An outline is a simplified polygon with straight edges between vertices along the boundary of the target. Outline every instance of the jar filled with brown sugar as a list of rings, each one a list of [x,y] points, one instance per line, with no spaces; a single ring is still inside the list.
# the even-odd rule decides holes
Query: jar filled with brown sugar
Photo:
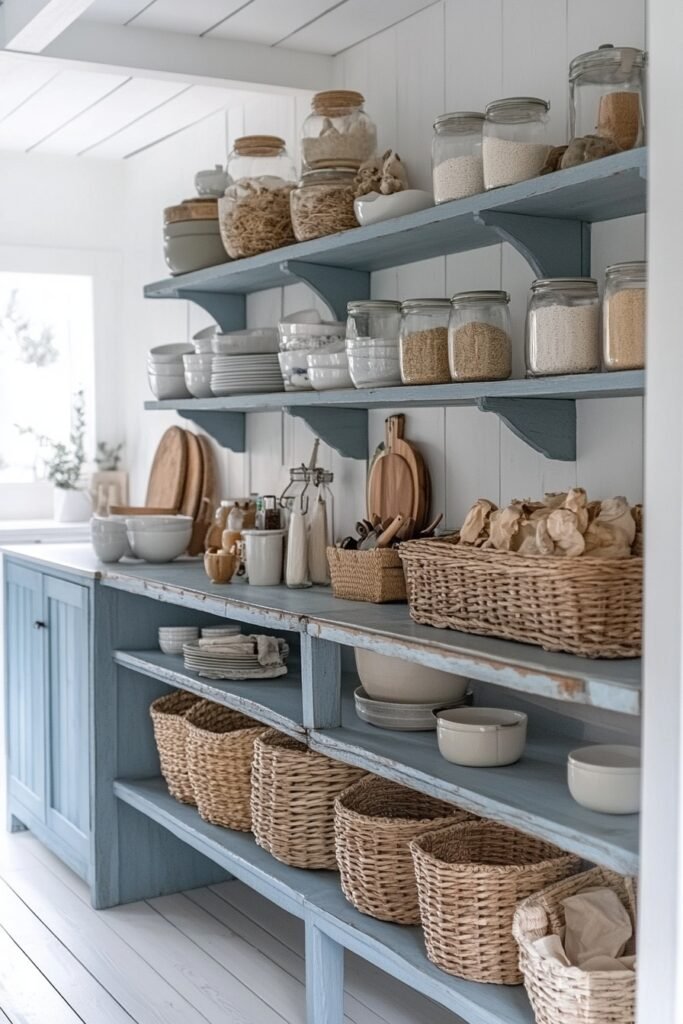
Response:
[[[645,77],[648,54],[637,48],[604,44],[596,50],[579,55],[571,61],[569,72],[570,94],[570,138],[594,134],[610,139],[623,151],[645,144]]]
[[[605,370],[611,371],[637,369],[645,367],[646,285],[646,261],[617,263],[606,268],[606,272],[603,305],[603,361]]]
[[[483,290],[458,293],[452,297],[448,336],[450,374],[453,381],[483,381],[508,379],[511,374],[511,323],[509,309],[509,295],[505,291]]]
[[[295,186],[296,174],[294,165],[281,138],[273,136],[246,136],[236,140],[228,159],[227,167],[232,183],[218,202],[220,234],[228,255],[234,259],[251,256],[296,242],[292,226],[290,212],[290,194]]]
[[[317,93],[313,96],[311,112],[302,125],[301,149],[303,169],[337,168],[344,167],[356,171],[360,165],[375,154],[377,137],[375,124],[364,110],[364,98],[361,93],[349,90],[332,90]]]
[[[448,322],[450,307],[449,299],[413,299],[403,302],[401,308],[400,351],[400,362],[401,378],[404,384],[423,384],[446,383],[450,380],[448,356]]]
[[[358,226],[354,210],[354,184],[355,172],[349,169],[336,167],[304,172],[297,188],[290,193],[290,208],[293,230],[298,241],[304,241],[344,231]]]

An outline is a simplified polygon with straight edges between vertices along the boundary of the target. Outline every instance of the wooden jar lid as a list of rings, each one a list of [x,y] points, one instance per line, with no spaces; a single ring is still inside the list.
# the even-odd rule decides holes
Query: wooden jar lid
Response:
[[[312,99],[312,108],[315,113],[322,114],[328,114],[332,112],[350,108],[354,108],[362,106],[364,102],[364,97],[360,92],[345,90],[333,90],[316,93]]]
[[[285,141],[280,137],[268,135],[252,135],[238,138],[234,143],[234,151],[241,155],[275,155],[285,148]]]
[[[193,220],[207,220],[218,219],[218,203],[216,198],[210,197],[188,199],[177,205],[164,208],[164,224]]]

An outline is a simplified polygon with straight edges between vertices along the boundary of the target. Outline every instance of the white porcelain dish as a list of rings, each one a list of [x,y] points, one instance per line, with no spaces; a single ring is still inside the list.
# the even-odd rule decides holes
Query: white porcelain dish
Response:
[[[241,626],[238,624],[232,624],[228,625],[205,627],[201,628],[201,638],[212,638],[224,636],[233,636],[241,633]]]
[[[118,522],[111,522],[106,518],[92,517],[90,524],[91,541],[94,552],[99,560],[106,563],[115,563],[130,552],[128,540],[124,523]]]
[[[211,382],[211,372],[196,372],[186,371],[184,376],[187,389],[193,397],[200,398],[212,397]]]
[[[193,353],[193,347],[186,343],[173,343],[153,347],[148,350],[148,358],[156,363],[171,362],[180,362],[183,355]]]
[[[169,376],[181,376],[184,372],[184,367],[181,359],[173,363],[156,363],[148,359],[147,367],[148,371],[160,377]]]
[[[191,538],[193,524],[192,517],[177,517],[185,522],[178,529],[154,529],[149,526],[143,527],[138,523],[138,516],[126,519],[127,534],[131,547],[135,556],[149,562],[156,563],[170,562],[185,552]]]
[[[349,356],[349,370],[355,388],[366,388],[376,386],[388,386],[401,384],[400,363],[398,355],[387,358],[374,355],[361,355],[350,351]]]
[[[152,392],[158,400],[163,400],[190,397],[190,393],[186,385],[184,375],[182,372],[178,375],[165,374],[161,375],[148,370],[148,381]]]
[[[494,708],[462,708],[436,712],[438,746],[443,757],[450,762],[470,767],[489,767],[509,765],[519,760],[524,750],[527,728],[527,715],[521,712]]]
[[[609,744],[589,746],[572,751],[568,758],[568,784],[571,795],[577,803],[593,811],[611,814],[626,814],[639,812],[640,806],[641,755],[639,747],[628,745]]]
[[[159,627],[158,634],[158,640],[160,649],[166,654],[179,655],[183,654],[183,645],[197,639],[199,635],[199,627]]]
[[[353,383],[347,368],[326,367],[314,368],[309,367],[308,374],[310,382],[314,390],[321,391],[327,390],[349,388],[353,387]]]
[[[363,687],[371,699],[402,703],[441,703],[463,700],[467,689],[467,678],[395,657],[384,655],[362,648],[355,648],[356,669]]]
[[[219,237],[220,231],[218,218],[212,219],[200,219],[172,222],[164,226],[164,238],[174,240],[180,237],[214,235]]]
[[[194,350],[196,354],[204,354],[211,353],[212,349],[212,341],[218,329],[214,324],[195,333],[192,340]]]
[[[356,713],[361,720],[379,728],[401,731],[434,731],[436,727],[435,711],[447,707],[463,706],[465,699],[445,705],[441,702],[433,703],[398,703],[376,700],[369,697],[362,686],[354,690],[354,697]]]
[[[182,361],[184,369],[199,370],[212,367],[214,355],[210,352],[204,353],[195,353],[183,355]]]
[[[414,189],[409,189],[389,195],[373,192],[369,193],[354,200],[354,209],[358,222],[361,226],[371,224],[426,209],[434,205],[433,197],[430,192]]]
[[[193,517],[182,515],[142,515],[144,516],[127,517],[125,521],[127,531],[134,528],[139,532],[152,532],[157,533],[182,531],[193,524]]]
[[[345,350],[336,351],[325,350],[308,353],[307,360],[309,368],[343,368],[348,369],[348,356]]]
[[[212,345],[212,351],[217,355],[236,355],[277,354],[279,347],[279,335],[276,328],[261,328],[225,333],[216,333]]]
[[[164,257],[172,275],[184,274],[222,264],[229,261],[228,255],[223,245],[220,234],[208,233],[202,234],[186,234],[176,237],[164,237]]]

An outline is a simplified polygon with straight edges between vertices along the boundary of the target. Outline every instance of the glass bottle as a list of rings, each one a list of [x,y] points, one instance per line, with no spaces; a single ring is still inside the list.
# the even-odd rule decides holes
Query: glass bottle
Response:
[[[600,307],[597,283],[593,278],[549,278],[533,281],[528,302],[526,322],[526,358],[527,376],[540,376],[583,373],[597,371],[600,366]]]
[[[448,299],[411,299],[402,303],[402,313],[400,335],[400,364],[401,378],[404,384],[418,384],[447,383],[450,379],[448,356],[448,323],[450,304]]]
[[[287,245],[295,242],[290,213],[290,193],[295,186],[296,176],[294,165],[286,150],[284,140],[274,136],[246,136],[236,140],[228,159],[227,169],[233,183],[226,189],[225,196],[218,200],[219,225],[222,241],[229,256],[234,259],[251,256]]]
[[[376,153],[376,126],[363,108],[364,98],[361,93],[348,90],[334,90],[316,93],[312,99],[312,111],[303,123],[301,142],[303,170],[332,167],[356,169]]]
[[[448,347],[450,374],[453,381],[483,381],[508,379],[511,374],[511,324],[508,292],[495,290],[460,292],[451,298],[448,337]]]
[[[612,139],[623,151],[645,144],[645,78],[647,55],[644,51],[631,47],[615,47],[611,44],[605,44],[596,50],[579,55],[571,61],[569,72],[570,96],[570,132],[572,138],[593,134]]]
[[[441,114],[434,122],[434,134],[432,142],[432,175],[434,200],[436,204],[484,192],[482,149],[482,136],[485,114],[467,111]]]
[[[538,175],[551,148],[547,141],[547,131],[549,102],[535,97],[508,97],[489,103],[486,108],[486,116],[483,128],[483,169],[485,188],[490,189],[522,181]]]
[[[606,268],[605,285],[603,303],[603,361],[605,370],[612,371],[644,368],[645,363],[646,291],[647,264],[643,261],[614,264]]]

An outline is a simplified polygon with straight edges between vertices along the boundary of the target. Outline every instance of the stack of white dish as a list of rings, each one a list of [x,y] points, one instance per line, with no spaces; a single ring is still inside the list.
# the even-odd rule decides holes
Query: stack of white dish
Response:
[[[205,678],[220,679],[254,679],[275,678],[287,673],[286,661],[289,653],[288,644],[283,640],[278,639],[279,663],[271,666],[263,666],[257,658],[255,638],[239,637],[225,637],[225,644],[218,643],[212,646],[200,646],[199,641],[192,641],[184,645],[183,650],[185,667]]]
[[[193,353],[192,345],[179,343],[158,346],[149,350],[147,363],[149,384],[153,394],[159,400],[191,397],[186,385],[183,356]]]
[[[437,727],[434,712],[437,708],[462,706],[466,701],[467,681],[464,677],[359,648],[355,652],[357,672],[363,685],[354,691],[356,712],[362,720],[381,728],[408,731],[433,730]]]
[[[259,353],[239,355],[213,355],[210,385],[212,393],[216,396],[223,396],[235,394],[276,392],[283,390],[283,381],[279,366],[277,355],[273,353]]]
[[[179,626],[177,627],[159,627],[158,634],[159,646],[162,652],[171,655],[179,655],[183,653],[183,645],[197,639],[199,634],[199,628],[195,626]]]
[[[190,542],[193,526],[192,516],[174,515],[150,515],[126,518],[126,532],[134,555],[149,562],[158,563],[169,562],[185,552]]]
[[[350,374],[355,387],[360,389],[379,386],[383,387],[401,383],[399,339],[379,338],[362,337],[346,340],[346,349]]]
[[[217,332],[217,328],[214,324],[195,333],[192,340],[192,345],[196,354],[208,354],[212,352],[212,342]]]
[[[93,549],[99,560],[106,563],[118,562],[121,558],[132,554],[127,536],[125,522],[111,517],[93,516],[90,521],[91,540]]]
[[[279,359],[284,382],[285,390],[310,390],[312,386],[308,371],[308,354],[324,351],[337,352],[344,350],[345,324],[341,322],[323,322],[316,310],[310,309],[292,314],[279,323],[280,348]]]
[[[332,351],[328,349],[309,353],[307,358],[308,366],[308,376],[313,389],[320,390],[336,389],[354,387],[349,371],[347,351]]]
[[[212,364],[213,356],[210,351],[209,353],[195,353],[183,355],[184,378],[187,389],[192,396],[199,398],[211,397],[212,393],[211,388]]]
[[[211,344],[211,350],[214,354],[223,356],[236,355],[277,354],[279,346],[279,337],[276,328],[254,328],[225,333],[215,332]]]
[[[201,637],[204,639],[220,637],[234,636],[240,634],[242,628],[237,624],[226,625],[207,627],[203,627],[201,630]]]

